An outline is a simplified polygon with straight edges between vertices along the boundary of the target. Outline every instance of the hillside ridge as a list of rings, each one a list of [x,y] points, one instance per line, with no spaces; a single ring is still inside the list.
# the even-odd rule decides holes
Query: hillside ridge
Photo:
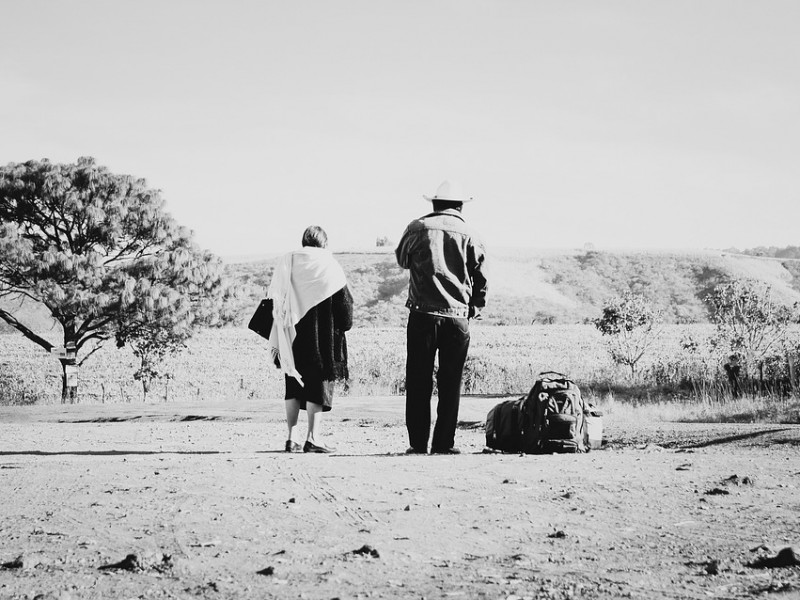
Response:
[[[489,296],[483,319],[484,325],[519,325],[587,322],[599,316],[605,301],[628,290],[644,294],[661,311],[667,323],[706,323],[709,319],[704,299],[720,282],[738,278],[756,279],[771,287],[775,298],[786,305],[800,302],[800,260],[713,250],[617,250],[498,248],[489,254]],[[357,327],[399,327],[405,325],[408,276],[397,264],[391,248],[333,252],[346,272],[355,303],[355,322]],[[278,254],[226,263],[225,269],[238,293],[235,309],[237,326],[244,326],[267,289]],[[10,309],[30,328],[57,341],[53,323],[41,308],[24,301],[0,298],[0,306]],[[10,326],[0,322],[0,334],[14,331]]]
[[[661,310],[667,323],[701,323],[709,321],[704,299],[718,283],[739,278],[755,279],[771,286],[776,299],[789,305],[800,301],[800,260],[752,256],[717,250],[568,250],[500,248],[489,255],[489,294],[487,307],[483,315],[485,324],[504,325],[525,325],[533,323],[569,323],[584,322],[599,316],[604,301],[629,290],[644,294]],[[356,322],[363,325],[382,326],[401,326],[405,323],[408,274],[397,266],[391,248],[372,251],[334,252],[346,273],[356,304]],[[265,294],[275,259],[227,265],[228,273],[243,286],[249,286],[254,299]]]

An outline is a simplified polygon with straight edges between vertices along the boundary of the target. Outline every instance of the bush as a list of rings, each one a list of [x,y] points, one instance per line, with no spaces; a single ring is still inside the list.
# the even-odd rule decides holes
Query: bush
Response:
[[[42,398],[40,392],[36,390],[29,385],[21,378],[15,375],[3,374],[0,377],[0,405],[5,406],[25,406],[39,403]]]
[[[608,348],[614,362],[629,367],[631,380],[635,378],[637,366],[642,358],[652,347],[661,333],[660,317],[653,309],[650,302],[642,295],[634,292],[627,292],[621,296],[608,301],[604,306],[602,316],[594,321],[596,327],[608,340]]]

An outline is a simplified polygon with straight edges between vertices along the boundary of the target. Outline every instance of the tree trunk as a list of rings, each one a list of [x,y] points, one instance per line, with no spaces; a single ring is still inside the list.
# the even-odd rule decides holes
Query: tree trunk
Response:
[[[64,343],[65,355],[59,358],[62,365],[62,404],[75,404],[77,400],[78,370],[77,359],[77,352],[75,332],[74,319],[69,319],[63,323],[64,333]]]
[[[60,359],[62,366],[62,404],[73,404],[77,402],[77,384],[78,368],[74,356]]]
[[[143,402],[147,402],[147,397],[150,391],[152,378],[151,376],[152,372],[150,368],[151,359],[149,353],[143,351],[141,354],[141,364],[138,373],[142,386],[143,396]]]

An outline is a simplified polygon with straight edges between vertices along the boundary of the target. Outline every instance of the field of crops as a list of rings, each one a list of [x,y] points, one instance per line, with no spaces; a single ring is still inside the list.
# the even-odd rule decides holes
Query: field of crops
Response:
[[[625,383],[627,374],[611,361],[602,337],[594,327],[586,325],[541,325],[500,327],[473,325],[470,354],[465,368],[464,393],[512,395],[526,392],[539,371],[554,370],[568,374],[590,393],[599,394]],[[167,359],[166,369],[171,378],[155,382],[147,398],[148,402],[253,398],[282,399],[283,379],[279,372],[268,364],[266,342],[244,327],[202,331],[190,340],[185,351]],[[405,365],[405,332],[403,328],[359,328],[347,333],[351,380],[337,390],[339,395],[401,395],[404,391]],[[4,403],[58,403],[61,395],[61,368],[58,361],[21,336],[14,333],[0,336],[0,394],[5,396]],[[80,370],[79,401],[95,403],[143,402],[142,385],[132,378],[136,367],[135,358],[127,348],[117,349],[111,342],[89,358]],[[718,374],[718,365],[686,364],[688,359],[682,355],[680,343],[685,336],[706,337],[711,329],[703,325],[676,326],[665,329],[656,351],[644,359],[644,377],[655,384],[658,377],[679,379],[681,369],[708,369],[710,378]]]

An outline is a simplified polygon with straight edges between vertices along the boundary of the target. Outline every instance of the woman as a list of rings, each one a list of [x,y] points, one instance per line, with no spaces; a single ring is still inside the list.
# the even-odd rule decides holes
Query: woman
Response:
[[[285,452],[299,452],[301,446],[293,440],[293,432],[298,420],[300,410],[306,410],[308,418],[308,429],[305,443],[302,447],[303,452],[322,453],[332,452],[319,440],[319,430],[322,414],[332,409],[334,380],[348,378],[346,343],[344,333],[352,327],[352,299],[343,270],[327,247],[327,233],[317,225],[306,228],[302,238],[302,249],[290,253],[282,257],[273,276],[267,296],[273,300],[274,322],[269,341],[272,356],[285,375],[286,391],[285,398],[288,433]]]

